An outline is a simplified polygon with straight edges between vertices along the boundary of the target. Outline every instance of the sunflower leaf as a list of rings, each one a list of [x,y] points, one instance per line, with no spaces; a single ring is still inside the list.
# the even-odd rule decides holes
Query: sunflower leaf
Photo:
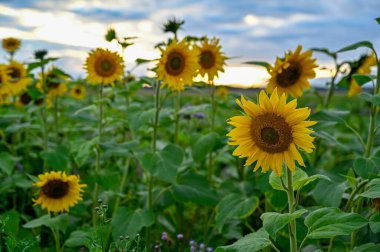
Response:
[[[247,62],[242,63],[244,64],[248,64],[260,66],[265,67],[268,72],[272,69],[271,63],[270,65],[268,62],[260,61],[249,61]]]
[[[23,225],[24,228],[35,228],[43,226],[46,226],[52,229],[59,230],[63,232],[65,232],[66,228],[68,227],[69,221],[69,215],[66,213],[58,215],[59,216],[53,217],[52,217],[48,214],[36,219],[30,221]]]
[[[337,51],[336,53],[338,53],[354,50],[361,47],[366,47],[372,49],[373,49],[373,44],[371,42],[367,41],[362,41],[355,43],[347,46]]]
[[[380,192],[380,179],[378,178],[372,180],[370,181],[372,182],[368,183],[366,191],[360,194],[360,196],[368,198],[373,198],[371,199],[378,198],[379,198]]]
[[[303,214],[307,212],[307,210],[305,209],[300,209],[291,214],[287,213],[282,214],[274,212],[267,212],[261,215],[261,220],[263,221],[263,225],[264,229],[268,232],[270,236],[275,237],[276,233],[286,226],[289,222],[295,219],[300,218]]]
[[[359,98],[360,98],[365,101],[369,102],[375,105],[376,106],[380,107],[380,94],[373,95],[368,93],[361,93],[360,95],[359,93]]]
[[[217,252],[253,252],[258,251],[267,247],[271,245],[271,242],[269,238],[269,234],[266,232],[264,228],[260,228],[257,232],[249,234],[240,239],[231,245],[219,247],[214,251]]]
[[[368,224],[367,220],[359,214],[355,213],[346,213],[342,211],[338,208],[332,207],[323,208],[316,210],[308,215],[305,219],[304,223],[308,228],[308,232],[307,237],[310,239],[314,239],[329,238],[340,235],[350,235],[354,231],[358,229],[363,227]]]

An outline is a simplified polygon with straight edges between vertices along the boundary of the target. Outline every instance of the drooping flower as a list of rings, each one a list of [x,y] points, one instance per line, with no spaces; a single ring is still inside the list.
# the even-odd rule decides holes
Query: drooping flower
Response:
[[[206,37],[202,42],[200,46],[196,46],[199,51],[199,63],[200,67],[199,70],[199,74],[203,77],[207,75],[209,81],[213,81],[215,77],[218,77],[218,72],[224,72],[225,59],[227,59],[221,51],[221,47],[219,44],[219,39],[215,38],[209,39]]]
[[[371,67],[377,65],[376,58],[374,54],[369,54],[371,55],[364,55],[360,57],[360,58],[355,65],[351,67],[350,73],[348,78],[349,82],[348,97],[352,97],[362,92],[362,88],[361,87],[352,76],[352,74],[361,74],[365,75],[371,73]]]
[[[198,61],[198,56],[197,51],[190,48],[188,43],[183,39],[179,44],[175,38],[166,48],[166,50],[160,49],[162,54],[157,67],[157,78],[162,81],[163,86],[167,86],[173,91],[180,91],[184,90],[185,85],[192,85],[193,79],[199,66]]]
[[[274,66],[269,72],[271,76],[267,88],[267,93],[272,93],[276,88],[279,95],[285,94],[286,96],[290,95],[296,98],[303,96],[303,90],[310,88],[310,84],[309,79],[314,78],[316,74],[314,70],[317,66],[315,63],[316,59],[312,59],[312,51],[308,50],[302,53],[301,54],[302,46],[299,45],[294,52],[290,51],[286,53],[284,59],[277,58]]]
[[[92,50],[87,57],[86,62],[84,67],[87,71],[87,81],[92,84],[97,84],[112,85],[123,76],[124,66],[123,60],[121,56],[119,56],[116,52],[112,52],[106,49],[97,48],[96,50]]]
[[[33,185],[40,188],[39,196],[34,202],[35,205],[41,205],[42,209],[46,209],[50,212],[60,212],[69,211],[69,208],[77,204],[82,198],[83,188],[87,186],[84,184],[80,184],[80,179],[78,175],[68,175],[64,172],[58,171],[52,171],[37,176],[40,180]]]
[[[313,141],[314,137],[309,135],[314,132],[308,128],[317,122],[306,120],[310,114],[310,108],[296,108],[298,100],[294,99],[287,104],[285,94],[278,96],[276,88],[269,98],[264,90],[259,93],[259,99],[257,104],[247,100],[242,95],[241,100],[236,100],[237,104],[244,110],[245,115],[241,116],[236,116],[229,119],[228,123],[236,127],[226,135],[230,138],[229,145],[238,146],[232,154],[241,158],[247,158],[245,166],[248,166],[255,162],[254,171],[258,170],[261,166],[263,174],[270,169],[280,176],[284,162],[290,170],[294,172],[296,167],[295,160],[300,166],[305,166],[299,151],[300,148],[308,153],[312,152],[314,148]]]

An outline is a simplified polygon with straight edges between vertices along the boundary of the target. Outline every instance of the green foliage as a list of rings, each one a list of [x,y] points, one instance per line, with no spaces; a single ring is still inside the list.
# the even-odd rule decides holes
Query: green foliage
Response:
[[[363,227],[369,223],[365,218],[360,215],[356,213],[345,213],[337,208],[321,208],[310,213],[305,219],[305,224],[308,228],[307,238],[314,239],[329,238],[340,235],[348,235],[352,232]]]
[[[266,231],[270,236],[275,237],[275,235],[291,221],[295,219],[300,218],[303,214],[307,212],[307,210],[305,209],[300,209],[291,214],[287,213],[282,214],[274,212],[269,212],[262,214],[260,218],[261,218],[263,222],[263,226]]]

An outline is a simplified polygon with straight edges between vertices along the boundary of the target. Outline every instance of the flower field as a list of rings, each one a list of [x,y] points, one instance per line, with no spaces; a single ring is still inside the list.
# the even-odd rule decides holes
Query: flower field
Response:
[[[217,77],[223,73],[231,57],[223,51],[223,41],[215,37],[178,36],[185,21],[171,17],[163,26],[163,32],[168,34],[167,41],[157,41],[156,49],[161,56],[156,59],[137,58],[135,66],[146,67],[153,77],[134,75],[133,69],[127,68],[122,55],[104,48],[92,48],[83,64],[86,77],[80,80],[55,64],[61,59],[50,56],[49,51],[37,48],[28,59],[19,58],[18,51],[23,45],[22,40],[11,37],[2,39],[4,58],[0,66],[0,251],[46,251],[69,252],[73,251],[200,252],[340,251],[363,252],[380,251],[380,119],[380,66],[378,53],[371,41],[359,41],[335,51],[329,48],[305,48],[300,45],[267,62],[256,59],[240,63],[265,68],[269,75],[265,87],[254,89],[240,89],[217,85]],[[123,37],[111,27],[105,34],[104,40],[118,44],[122,52],[135,45],[135,37]],[[329,71],[330,75],[324,87],[319,89],[311,85],[318,69]],[[335,64],[331,69],[317,62],[321,54]],[[352,60],[340,60],[348,53],[355,55]]]

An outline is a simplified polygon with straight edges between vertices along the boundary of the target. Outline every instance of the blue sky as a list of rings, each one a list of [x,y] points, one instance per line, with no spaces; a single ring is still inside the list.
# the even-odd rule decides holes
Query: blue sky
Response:
[[[132,68],[136,57],[156,59],[160,54],[153,46],[169,37],[161,32],[161,25],[170,17],[174,16],[187,20],[184,28],[179,36],[192,35],[200,36],[205,35],[219,37],[224,51],[228,57],[237,57],[229,61],[225,75],[220,78],[220,83],[236,82],[248,85],[264,83],[267,76],[263,69],[241,64],[249,60],[267,61],[273,63],[276,56],[281,56],[287,49],[295,49],[299,43],[305,48],[326,47],[332,50],[337,50],[349,44],[362,40],[371,40],[380,51],[380,27],[374,20],[379,14],[380,0],[322,0],[318,1],[244,0],[129,0],[102,1],[88,0],[58,0],[54,1],[32,0],[0,0],[0,38],[11,36],[20,37],[23,41],[23,46],[16,58],[21,61],[31,61],[33,50],[44,48],[49,50],[51,56],[62,57],[56,64],[76,77],[84,77],[85,73],[82,66],[88,51],[97,47],[107,47],[113,50],[118,50],[118,46],[104,41],[103,37],[108,27],[114,27],[121,36],[137,36],[135,44],[126,51],[124,57],[128,68]],[[320,66],[331,66],[331,62],[324,55],[316,54]],[[357,57],[363,50],[342,55],[342,59]],[[146,65],[136,69],[136,75],[147,74]],[[324,77],[328,72],[318,71],[318,77]],[[6,54],[2,52],[0,57],[4,58]]]

